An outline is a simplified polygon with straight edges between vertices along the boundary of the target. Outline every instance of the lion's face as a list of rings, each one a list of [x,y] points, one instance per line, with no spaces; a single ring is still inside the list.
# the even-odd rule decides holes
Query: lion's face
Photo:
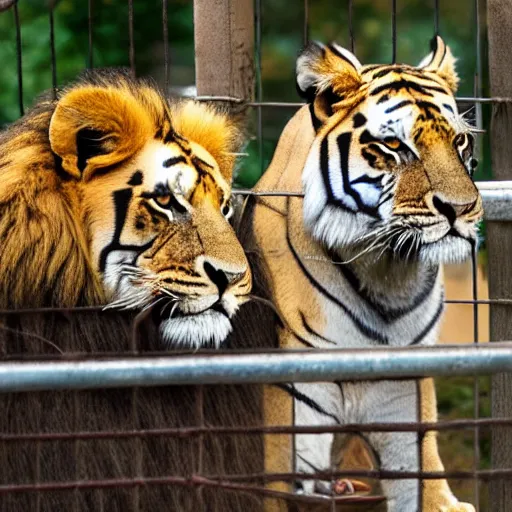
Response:
[[[64,96],[53,117],[50,132],[54,150],[61,157],[64,170],[80,177],[78,185],[81,215],[90,248],[91,263],[99,274],[111,306],[139,310],[153,306],[160,313],[162,338],[165,344],[189,347],[218,346],[231,331],[231,319],[240,305],[247,301],[251,288],[251,274],[244,252],[229,223],[232,214],[230,185],[233,159],[229,152],[234,129],[225,116],[202,104],[189,102],[173,109],[150,88],[109,87],[79,89]],[[75,135],[66,141],[66,132]]]
[[[164,143],[160,140],[150,141],[128,165],[114,173],[96,177],[84,187],[84,205],[91,236],[93,261],[101,275],[109,295],[115,306],[138,309],[158,303],[162,318],[161,330],[164,341],[190,346],[196,346],[208,341],[218,344],[224,340],[231,329],[230,319],[251,290],[251,276],[245,255],[228,221],[232,213],[229,184],[222,175],[214,158],[201,146],[177,136],[175,140]]]

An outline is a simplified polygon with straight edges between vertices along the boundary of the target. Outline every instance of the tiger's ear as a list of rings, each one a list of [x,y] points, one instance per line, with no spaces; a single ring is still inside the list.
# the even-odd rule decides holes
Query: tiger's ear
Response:
[[[352,53],[333,42],[327,46],[317,42],[311,42],[297,59],[296,69],[297,79],[297,87],[300,95],[310,103],[315,102],[315,112],[320,121],[332,114],[332,105],[344,99],[349,94],[358,90],[362,83],[360,72],[362,65]]]
[[[128,90],[121,88],[109,88],[93,86],[85,86],[70,90],[60,99],[50,121],[49,136],[52,149],[62,160],[62,168],[75,178],[89,180],[97,170],[106,168],[119,163],[133,156],[147,141],[152,135],[152,124],[146,112]]]
[[[440,36],[435,36],[431,42],[431,53],[421,61],[418,67],[427,71],[436,72],[442,79],[446,81],[453,93],[457,91],[459,80],[455,67],[456,60],[451,51]]]

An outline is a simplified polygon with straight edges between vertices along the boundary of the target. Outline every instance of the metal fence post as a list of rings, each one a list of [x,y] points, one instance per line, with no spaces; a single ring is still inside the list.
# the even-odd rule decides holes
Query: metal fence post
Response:
[[[253,100],[254,82],[254,14],[253,0],[194,0],[194,25],[196,80],[197,94],[201,96],[229,96],[249,101]]]
[[[499,97],[512,97],[512,69],[510,65],[510,49],[512,45],[512,0],[487,0],[489,52],[489,66],[491,95]],[[489,271],[489,298],[512,298],[512,224],[502,222],[489,222],[488,227]],[[491,128],[492,165],[495,179],[506,180],[512,178],[512,104],[505,102],[493,104]],[[512,373],[495,374],[492,379],[492,417],[512,416]],[[510,443],[510,429],[494,427],[492,431],[492,465],[493,469],[512,467],[512,443]],[[490,340],[495,341],[512,339],[512,310],[510,306],[492,304],[490,310]],[[512,510],[512,490],[510,482],[505,480],[497,480],[490,483],[490,511],[501,512]]]

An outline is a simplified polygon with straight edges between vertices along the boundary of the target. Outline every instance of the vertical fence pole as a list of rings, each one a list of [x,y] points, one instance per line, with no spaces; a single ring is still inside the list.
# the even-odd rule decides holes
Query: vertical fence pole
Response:
[[[197,94],[201,96],[227,96],[239,98],[246,101],[252,101],[254,89],[254,14],[253,0],[194,0],[195,65]]]
[[[510,64],[510,49],[512,45],[512,0],[487,0],[488,16],[489,65],[491,96],[512,97],[512,68]],[[489,272],[489,298],[512,298],[512,223],[494,222],[488,224]],[[495,178],[501,180],[510,180],[512,176],[512,103],[494,103],[491,122],[491,136],[492,166]],[[492,379],[492,417],[512,416],[512,374],[496,374]],[[512,444],[510,440],[510,430],[502,428],[492,428],[492,468],[512,468]],[[492,305],[490,309],[490,340],[495,341],[512,339],[512,307],[503,305]],[[490,512],[502,512],[512,510],[512,491],[508,480],[499,480],[490,483]]]

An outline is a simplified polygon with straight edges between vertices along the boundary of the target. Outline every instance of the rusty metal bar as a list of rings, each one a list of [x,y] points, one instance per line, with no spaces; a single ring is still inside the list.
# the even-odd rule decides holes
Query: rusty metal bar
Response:
[[[201,436],[205,434],[214,435],[226,435],[297,434],[347,433],[352,434],[376,432],[412,432],[425,433],[431,431],[441,432],[471,430],[475,428],[485,428],[496,426],[512,428],[512,418],[481,418],[475,419],[448,420],[435,423],[407,423],[402,422],[384,423],[373,423],[319,426],[314,425],[292,426],[250,426],[236,427],[202,426],[128,430],[63,432],[52,433],[28,433],[16,434],[4,433],[0,434],[0,442],[29,442],[33,441],[44,442],[69,441],[78,440],[82,441],[93,440],[168,437],[191,438]]]
[[[293,481],[304,477],[304,473],[268,473],[240,475],[215,475],[206,477],[198,475],[193,475],[189,477],[177,476],[122,478],[95,480],[88,480],[0,485],[0,495],[33,491],[44,492],[60,490],[81,489],[100,489],[120,487],[133,487],[159,485],[199,486],[206,485],[214,487],[275,495],[276,492],[254,485],[243,486],[236,482],[250,482]],[[442,478],[457,479],[470,479],[477,478],[483,481],[491,481],[508,480],[512,478],[512,470],[506,469],[499,470],[459,471],[430,472],[412,471],[372,470],[353,470],[325,472],[317,472],[313,474],[308,474],[307,478],[313,480],[326,480],[332,475],[337,478],[353,477],[358,478],[364,477],[378,479],[430,479],[437,480]],[[361,497],[353,496],[342,496],[335,498],[325,497],[324,500],[336,499],[337,501],[349,503],[359,501]],[[279,492],[279,497],[291,497],[294,495]],[[365,498],[382,500],[381,496],[375,497],[369,496]]]
[[[129,55],[130,69],[133,76],[136,76],[135,55],[134,30],[134,9],[133,0],[128,0],[128,19],[129,41]]]
[[[22,46],[21,31],[19,11],[17,1],[13,7],[14,19],[16,27],[16,51],[17,67],[18,89],[18,100],[19,104],[20,114],[22,116],[24,115],[23,94],[23,82],[22,59]]]
[[[54,4],[50,4],[49,9],[49,16],[50,38],[51,66],[52,70],[52,91],[53,99],[56,99],[57,93],[57,72],[56,55],[55,42],[54,19]]]
[[[168,9],[167,0],[162,0],[162,16],[163,34],[164,56],[164,85],[166,94],[170,93],[169,92],[169,87],[170,83],[169,70],[170,65],[169,58],[169,48],[168,25]]]
[[[87,66],[90,70],[93,68],[93,0],[88,0],[88,50]]]

